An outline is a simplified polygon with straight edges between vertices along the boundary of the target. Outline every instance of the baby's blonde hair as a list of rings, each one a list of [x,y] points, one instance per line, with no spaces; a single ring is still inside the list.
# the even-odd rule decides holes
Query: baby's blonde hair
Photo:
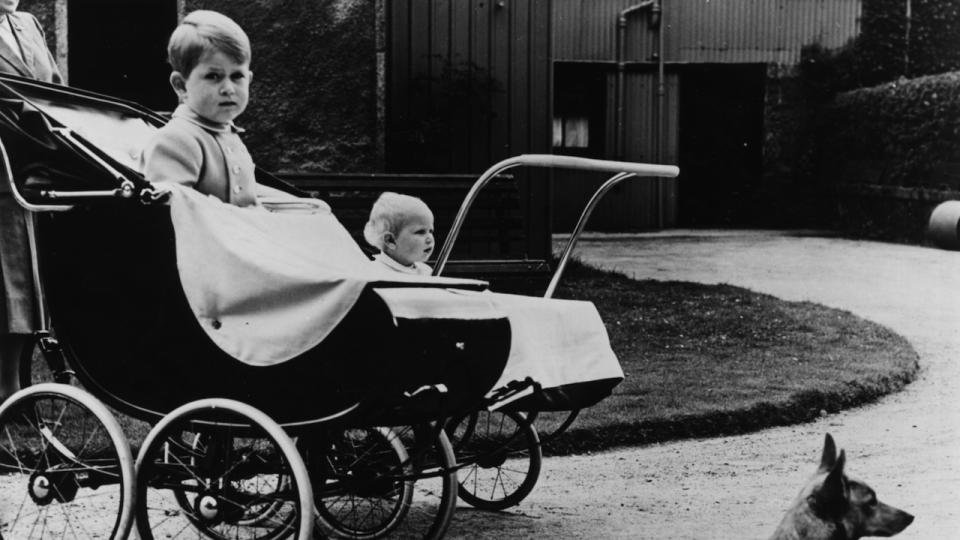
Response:
[[[251,58],[251,46],[248,36],[236,22],[221,13],[207,10],[199,10],[189,13],[172,33],[168,43],[168,60],[173,69],[187,78],[206,51],[219,51],[232,60],[241,64],[249,62]]]
[[[364,238],[372,246],[384,250],[384,235],[389,232],[396,236],[412,216],[427,215],[432,218],[433,214],[426,203],[417,197],[391,192],[383,192],[373,204],[369,218],[364,229]]]

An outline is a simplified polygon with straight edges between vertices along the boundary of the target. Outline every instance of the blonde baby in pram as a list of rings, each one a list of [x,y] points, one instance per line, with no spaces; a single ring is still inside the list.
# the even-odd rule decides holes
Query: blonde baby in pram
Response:
[[[420,198],[393,192],[383,192],[372,207],[369,219],[364,228],[364,237],[370,245],[381,250],[374,258],[374,262],[400,272],[419,275],[432,275],[432,268],[425,262],[434,250],[434,216],[429,207]]]

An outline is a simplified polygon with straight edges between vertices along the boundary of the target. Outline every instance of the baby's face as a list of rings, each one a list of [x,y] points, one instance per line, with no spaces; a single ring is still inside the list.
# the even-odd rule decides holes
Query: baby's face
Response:
[[[388,255],[402,264],[409,266],[416,262],[423,262],[427,260],[434,248],[433,215],[413,215],[407,221],[396,236],[395,243],[388,251]]]
[[[183,82],[182,89],[177,89],[182,101],[195,113],[208,120],[220,123],[229,123],[244,111],[248,103],[250,82],[252,75],[249,69],[249,62],[239,63],[219,51],[213,50],[205,52],[198,63]]]

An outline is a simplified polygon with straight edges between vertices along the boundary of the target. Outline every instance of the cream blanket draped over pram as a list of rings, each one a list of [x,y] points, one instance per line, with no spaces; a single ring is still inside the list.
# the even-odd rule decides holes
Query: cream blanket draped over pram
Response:
[[[170,208],[176,239],[177,266],[188,303],[207,335],[224,351],[244,363],[266,366],[289,360],[319,344],[345,316],[368,284],[403,284],[409,286],[374,289],[386,301],[395,318],[481,318],[496,312],[509,319],[512,334],[510,355],[504,372],[496,387],[529,377],[545,388],[600,379],[622,378],[623,374],[596,309],[590,302],[554,300],[461,289],[478,287],[479,281],[402,274],[372,263],[322,201],[291,199],[283,204],[289,211],[270,211],[262,207],[237,207],[183,186],[170,185]],[[304,211],[306,203],[316,207]]]

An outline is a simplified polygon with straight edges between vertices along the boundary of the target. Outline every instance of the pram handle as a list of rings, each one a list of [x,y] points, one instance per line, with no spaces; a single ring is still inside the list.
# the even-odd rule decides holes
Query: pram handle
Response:
[[[141,179],[134,180],[119,171],[96,153],[83,138],[68,128],[51,127],[45,117],[41,117],[51,133],[58,136],[74,149],[109,173],[118,183],[119,187],[105,190],[40,190],[40,196],[47,200],[90,200],[122,198],[129,199],[136,197],[145,203],[158,201],[160,194],[153,189],[152,185]],[[28,201],[20,191],[14,180],[13,173],[5,146],[0,140],[0,165],[15,201],[23,208],[32,212],[50,212],[71,210],[73,206],[69,204],[35,204]]]
[[[598,188],[585,207],[559,262],[544,297],[552,296],[561,275],[587,220],[600,199],[617,184],[626,179],[637,176],[674,178],[680,174],[678,166],[602,160],[569,156],[542,154],[527,154],[506,159],[487,169],[475,182],[462,203],[438,256],[434,269],[434,275],[440,275],[445,267],[467,214],[478,194],[492,179],[506,170],[520,166],[560,168],[617,173]]]

